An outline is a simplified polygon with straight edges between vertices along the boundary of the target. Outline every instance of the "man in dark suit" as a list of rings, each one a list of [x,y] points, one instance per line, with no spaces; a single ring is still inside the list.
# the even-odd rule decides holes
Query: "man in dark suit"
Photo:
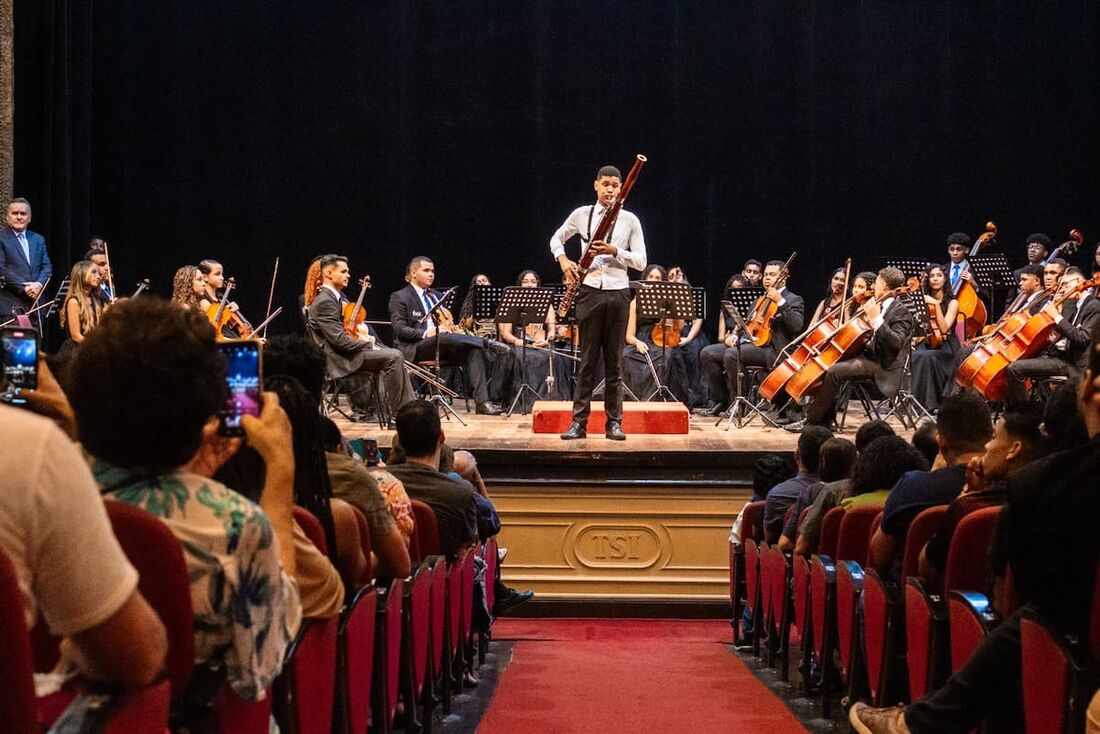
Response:
[[[770,323],[770,341],[761,348],[750,341],[743,341],[739,350],[736,345],[737,333],[728,329],[723,344],[715,344],[704,348],[701,353],[701,369],[708,379],[711,404],[703,410],[704,414],[716,415],[724,411],[729,399],[736,392],[736,381],[742,365],[770,369],[777,356],[787,344],[803,330],[805,321],[805,305],[802,297],[788,290],[784,284],[778,283],[784,263],[773,259],[765,265],[762,282],[768,299],[777,304],[777,310]]]
[[[320,260],[323,283],[322,287],[309,307],[307,323],[312,336],[325,352],[328,376],[332,378],[363,377],[365,373],[381,372],[386,412],[393,417],[399,407],[415,397],[405,368],[403,356],[398,350],[382,346],[369,332],[358,338],[350,336],[343,328],[342,304],[347,301],[341,293],[349,282],[350,274],[347,258],[336,255],[326,255]],[[349,396],[356,411],[365,412],[367,406],[363,389],[354,389]]]
[[[1039,357],[1018,360],[1009,365],[1006,370],[1008,391],[1007,400],[1010,405],[1027,399],[1026,379],[1040,380],[1061,375],[1075,380],[1086,367],[1087,350],[1100,319],[1100,303],[1090,288],[1077,293],[1064,302],[1060,312],[1050,300],[1044,306],[1054,320],[1058,341]],[[1072,267],[1067,269],[1062,278],[1061,288],[1071,291],[1086,280],[1080,268]]]
[[[864,305],[864,313],[874,328],[869,344],[862,355],[840,362],[827,371],[807,410],[804,423],[814,425],[828,425],[834,421],[836,413],[836,399],[841,383],[854,379],[870,377],[874,379],[877,388],[885,397],[893,397],[900,389],[904,366],[910,347],[914,324],[907,305],[898,298],[884,298],[887,292],[903,285],[906,280],[901,270],[888,266],[880,270],[874,284],[875,297]],[[801,432],[803,420],[785,427],[796,432]]]
[[[389,311],[396,345],[410,362],[434,360],[438,338],[441,361],[463,364],[473,393],[478,414],[497,415],[502,412],[499,406],[489,401],[484,352],[485,340],[468,334],[444,332],[438,335],[434,319],[422,321],[429,308],[437,303],[442,294],[430,288],[434,282],[434,263],[426,256],[416,256],[408,265],[406,274],[407,286],[390,294]]]
[[[52,274],[52,267],[46,248],[45,239],[39,234],[28,230],[31,219],[31,206],[25,198],[15,198],[8,204],[6,216],[6,227],[0,230],[0,274],[5,282],[0,295],[0,320],[8,320],[15,308],[28,309],[37,297]]]

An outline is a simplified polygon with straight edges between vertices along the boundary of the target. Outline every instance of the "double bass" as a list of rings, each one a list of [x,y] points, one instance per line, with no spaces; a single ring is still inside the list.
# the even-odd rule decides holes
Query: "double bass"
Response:
[[[825,342],[818,347],[816,351],[786,383],[785,388],[792,399],[798,400],[816,390],[827,371],[835,365],[860,351],[870,339],[874,332],[874,327],[863,308],[854,315]],[[905,285],[888,291],[875,301],[881,303],[890,298],[921,289],[917,278],[910,278]]]
[[[980,344],[960,367],[956,375],[956,381],[962,388],[973,387],[989,401],[1003,400],[1007,394],[1007,369],[1014,361],[1035,357],[1050,345],[1056,321],[1053,311],[1058,312],[1064,302],[1077,293],[1100,285],[1100,273],[1074,287],[1056,295],[1051,302],[1038,313],[1021,318],[1010,318],[998,333],[997,337]],[[1019,312],[1015,317],[1027,312]]]
[[[771,342],[771,322],[778,310],[778,304],[765,294],[758,299],[750,316],[746,323],[748,334],[754,344],[759,347],[765,346]],[[781,289],[789,275],[789,267],[798,254],[795,250],[782,267],[772,288]]]
[[[600,241],[606,241],[629,194],[642,167],[648,161],[644,155],[638,154],[633,165],[621,187],[615,200],[604,214],[589,242]],[[572,282],[567,284],[558,307],[558,315],[560,319],[565,319],[581,287],[584,277],[597,255],[591,247],[587,247],[577,264],[576,278]]]
[[[960,276],[953,287],[953,294],[958,302],[959,315],[958,320],[964,322],[964,338],[971,338],[978,334],[986,324],[988,320],[988,311],[973,284]],[[988,245],[995,242],[995,238],[998,228],[996,223],[991,220],[986,223],[986,231],[976,239],[970,251],[966,264],[962,272],[969,270],[969,259],[979,254],[982,249]]]

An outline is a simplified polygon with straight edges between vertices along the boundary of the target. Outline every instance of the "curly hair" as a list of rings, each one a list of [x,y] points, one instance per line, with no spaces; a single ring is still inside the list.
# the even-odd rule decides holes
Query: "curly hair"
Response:
[[[906,472],[913,470],[927,470],[929,466],[923,455],[903,438],[895,435],[879,437],[866,446],[859,454],[854,467],[851,485],[851,496],[883,490],[890,490]]]
[[[77,350],[71,369],[70,401],[75,414],[79,438],[92,455],[122,467],[139,468],[152,473],[168,472],[186,463],[200,446],[204,424],[214,416],[229,396],[225,380],[226,360],[216,346],[214,331],[207,319],[196,310],[182,308],[154,296],[125,300],[111,308]]]
[[[196,274],[201,274],[201,270],[197,266],[191,265],[186,265],[179,268],[174,275],[173,280],[172,302],[186,306],[196,308],[200,307],[201,296],[194,291],[194,279]]]
[[[318,256],[312,261],[308,269],[306,274],[303,292],[305,306],[308,307],[313,301],[323,286],[323,280],[321,262],[322,257]]]

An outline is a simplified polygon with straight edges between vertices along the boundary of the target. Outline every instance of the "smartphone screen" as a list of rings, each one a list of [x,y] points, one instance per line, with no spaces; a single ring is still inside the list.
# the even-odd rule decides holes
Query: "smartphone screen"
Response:
[[[363,438],[364,459],[367,466],[376,466],[379,464],[378,443],[377,438]]]
[[[3,361],[4,377],[6,385],[5,389],[13,402],[21,402],[15,395],[24,390],[37,388],[38,335],[36,330],[16,327],[3,328],[1,337],[3,345]]]
[[[240,419],[245,415],[259,416],[262,385],[261,354],[261,342],[248,340],[232,340],[218,343],[219,350],[225,355],[227,363],[226,379],[230,394],[225,406],[219,414],[220,420],[220,434],[230,436],[239,436],[244,434]]]

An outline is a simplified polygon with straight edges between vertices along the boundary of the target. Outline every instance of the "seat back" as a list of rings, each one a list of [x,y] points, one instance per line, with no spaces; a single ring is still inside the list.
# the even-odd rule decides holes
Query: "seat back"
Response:
[[[855,652],[854,646],[858,643],[857,627],[859,612],[859,599],[863,586],[863,573],[860,563],[853,561],[836,561],[836,626],[839,668],[843,681],[847,684],[853,656]]]
[[[761,568],[761,550],[756,541],[752,539],[743,541],[744,555],[744,565],[747,606],[749,610],[750,617],[756,614],[760,598],[761,586],[758,582]]]
[[[850,560],[854,561],[862,566],[866,565],[872,528],[875,520],[882,512],[882,506],[858,506],[844,513],[840,526],[835,559],[839,561]]]
[[[358,529],[358,534],[361,550],[364,556],[367,560],[367,570],[360,582],[366,584],[374,581],[373,570],[371,561],[372,545],[370,534],[369,525],[364,514],[358,507],[351,505]]]
[[[418,563],[428,556],[441,554],[440,539],[437,521],[433,511],[429,505],[419,500],[410,500],[414,517],[415,527],[414,532],[417,538],[418,548],[418,557],[413,559],[413,563]]]
[[[312,618],[303,621],[302,628],[288,652],[283,671],[275,682],[276,717],[282,730],[303,734],[331,734],[332,729],[337,651],[338,616],[323,618]]]
[[[139,590],[164,624],[168,641],[166,667],[171,684],[173,700],[178,702],[186,689],[194,667],[194,623],[191,600],[189,574],[181,544],[166,524],[144,510],[121,502],[107,501],[105,505],[114,533],[129,561],[139,573]]]
[[[319,520],[310,512],[305,508],[295,505],[293,508],[293,519],[298,524],[314,546],[323,554],[327,555],[327,541],[325,535],[324,529]]]
[[[758,547],[759,560],[758,577],[760,605],[762,621],[766,622],[771,612],[771,603],[773,592],[772,574],[770,570],[772,566],[771,555],[772,547],[763,541]]]
[[[419,700],[426,678],[431,632],[430,604],[431,600],[431,569],[422,564],[414,572],[410,583],[405,586],[403,608],[403,636],[407,642],[402,646],[402,655],[406,658],[403,665],[404,675],[410,676],[411,695],[415,700]]]
[[[386,732],[392,728],[400,686],[400,666],[402,646],[404,579],[393,579],[383,595],[379,597],[378,623],[376,627],[374,686],[376,693],[372,700],[374,726]]]
[[[34,670],[29,633],[26,626],[24,600],[12,562],[6,552],[0,547],[0,644],[3,650],[4,662],[0,667],[0,720],[5,721],[4,728],[14,734],[33,734],[41,730],[38,723],[36,698],[33,678]]]
[[[894,602],[887,587],[880,576],[873,569],[867,571],[863,580],[863,626],[869,693],[873,705],[881,705],[883,690],[888,684],[886,675],[892,661],[887,656],[897,658],[892,642],[897,639],[894,620],[899,616],[894,614]]]
[[[984,590],[988,587],[991,576],[989,553],[1001,507],[986,507],[969,514],[958,524],[952,537],[945,568],[943,590],[948,591],[953,589],[970,590]]]
[[[462,607],[463,597],[462,591],[463,571],[466,550],[461,550],[455,559],[447,564],[447,638],[452,660],[456,657],[461,647],[462,642],[461,637]]]
[[[839,537],[841,523],[846,513],[842,507],[834,507],[826,513],[822,519],[817,552],[836,560],[837,556],[837,544]]]
[[[808,559],[799,555],[793,555],[791,559],[792,567],[792,590],[794,613],[793,623],[803,641],[810,636],[808,617],[811,596],[810,583],[810,568]]]
[[[909,679],[910,700],[915,701],[923,697],[928,688],[935,642],[933,616],[919,579],[908,577],[904,586],[906,650]]]
[[[920,551],[935,534],[941,524],[949,505],[938,505],[928,508],[919,513],[913,520],[907,532],[902,567],[901,579],[917,575]]]
[[[810,604],[812,617],[811,624],[814,648],[819,660],[827,660],[826,656],[831,654],[831,650],[826,651],[826,647],[836,643],[826,635],[826,630],[835,607],[835,599],[831,599],[830,579],[835,573],[834,561],[828,556],[814,555],[810,562]],[[830,600],[834,604],[830,611]]]
[[[741,533],[742,543],[749,539],[756,540],[758,543],[763,541],[764,537],[763,530],[763,517],[765,502],[761,501],[753,502],[746,504],[742,512],[742,518]]]
[[[473,632],[473,616],[475,569],[475,554],[472,550],[463,558],[461,591],[462,595],[461,622],[462,640],[464,644],[472,640]]]
[[[338,634],[338,671],[340,724],[339,731],[349,734],[367,731],[369,725],[373,678],[377,592],[372,584],[360,589],[350,602],[342,618]]]
[[[1036,615],[1025,613],[1020,623],[1022,680],[1025,727],[1028,734],[1034,734],[1065,731],[1067,700],[1070,693],[1071,659],[1057,632]]]
[[[441,556],[434,556],[423,561],[431,570],[430,576],[431,596],[430,611],[431,619],[431,636],[430,675],[435,676],[443,669],[443,658],[447,612],[447,566],[445,558]]]
[[[995,619],[988,599],[982,594],[955,590],[950,592],[948,599],[948,611],[950,631],[950,652],[952,673],[957,672],[968,659],[986,636],[989,624]]]
[[[495,587],[497,578],[499,574],[499,562],[498,547],[496,537],[492,536],[487,539],[483,547],[483,555],[486,567],[485,570],[485,580],[486,606],[491,612],[495,602]]]
[[[265,734],[269,733],[273,697],[270,690],[261,701],[249,701],[241,698],[226,684],[215,705],[219,731],[237,734]]]

